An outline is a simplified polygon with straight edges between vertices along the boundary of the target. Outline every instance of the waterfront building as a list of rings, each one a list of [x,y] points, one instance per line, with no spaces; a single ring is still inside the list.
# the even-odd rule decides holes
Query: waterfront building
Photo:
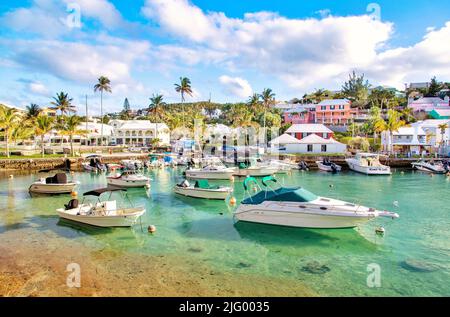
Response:
[[[330,153],[342,154],[347,151],[347,146],[335,140],[331,137],[327,139],[321,137],[316,134],[311,134],[300,140],[288,134],[284,134],[277,138],[276,138],[269,142],[271,149],[272,153],[301,154],[332,154]]]
[[[164,145],[170,145],[170,131],[168,127],[165,123],[153,123],[148,120],[111,120],[110,124],[113,128],[113,133],[111,137],[112,144],[121,145],[148,146],[152,145],[152,139],[159,139],[159,144]]]
[[[297,104],[292,107],[288,109],[284,109],[283,114],[283,122],[287,124],[300,124],[315,123],[315,118],[316,104]]]

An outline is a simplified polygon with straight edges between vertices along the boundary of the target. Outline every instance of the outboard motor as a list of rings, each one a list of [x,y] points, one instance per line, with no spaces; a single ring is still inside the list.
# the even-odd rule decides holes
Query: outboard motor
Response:
[[[306,162],[302,161],[299,163],[299,169],[301,170],[308,171],[309,169],[309,167]]]
[[[330,165],[333,173],[337,173],[337,167],[335,163],[331,163]]]

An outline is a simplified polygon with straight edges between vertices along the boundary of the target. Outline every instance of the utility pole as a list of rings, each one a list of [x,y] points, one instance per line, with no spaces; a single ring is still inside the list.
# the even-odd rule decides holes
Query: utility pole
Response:
[[[86,144],[87,146],[89,136],[88,131],[88,103],[87,99],[88,97],[86,93],[85,98],[85,102],[86,118]],[[81,142],[80,143],[81,145]]]

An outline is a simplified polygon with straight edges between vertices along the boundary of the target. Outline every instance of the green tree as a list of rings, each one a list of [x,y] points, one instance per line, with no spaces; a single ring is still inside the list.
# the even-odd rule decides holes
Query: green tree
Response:
[[[262,103],[264,112],[263,121],[263,127],[265,130],[266,126],[266,112],[269,110],[270,106],[274,105],[275,103],[275,94],[271,89],[267,88],[266,89],[265,88],[260,96],[261,100],[262,98]]]
[[[256,93],[252,95],[247,102],[247,104],[250,110],[255,114],[259,112],[261,108],[262,104],[261,106],[260,95]]]
[[[83,122],[81,117],[77,116],[70,116],[64,120],[64,124],[62,128],[62,134],[64,135],[68,135],[71,149],[71,155],[74,156],[73,143],[73,136],[76,135],[83,135],[87,133],[88,132],[82,129],[79,129],[80,124]]]
[[[431,80],[426,92],[425,96],[428,97],[436,97],[441,90],[443,89],[443,85],[437,81],[436,77],[433,77]]]
[[[388,116],[386,121],[382,118],[380,118],[375,124],[375,130],[380,133],[382,132],[386,132],[389,134],[388,145],[388,152],[391,153],[393,149],[392,148],[393,133],[396,132],[402,127],[406,125],[405,121],[401,120],[401,113],[398,112],[392,109],[388,110]]]
[[[41,114],[36,118],[35,127],[35,134],[36,136],[40,136],[41,140],[41,149],[42,157],[46,156],[45,155],[44,144],[44,138],[45,134],[49,133],[53,128],[54,120],[53,118],[46,115]]]
[[[130,111],[131,109],[130,102],[129,104],[128,98],[125,98],[123,106],[124,111]]]
[[[42,110],[39,105],[33,103],[27,106],[26,107],[26,118],[29,119],[34,119],[40,114]]]
[[[76,107],[72,104],[73,98],[70,98],[67,93],[61,92],[56,95],[56,97],[53,97],[53,101],[50,103],[54,106],[50,108],[57,111],[60,111],[61,115],[65,115],[68,113],[75,113],[76,111]]]
[[[180,83],[178,84],[179,83],[174,84],[175,86],[175,91],[181,94],[181,100],[183,111],[183,127],[185,124],[185,108],[184,110],[185,95],[193,96],[193,93],[190,79],[186,77],[180,77]]]
[[[150,99],[150,103],[148,107],[148,113],[153,119],[154,120],[161,121],[163,118],[164,113],[163,108],[166,104],[163,100],[163,95],[157,94],[153,94],[153,95]]]
[[[98,78],[98,82],[94,86],[94,92],[100,91],[101,97],[101,111],[100,117],[103,118],[103,92],[107,92],[111,93],[112,92],[110,79],[106,78],[108,77],[102,76]],[[103,145],[103,121],[102,119],[101,130],[101,140],[100,145]]]
[[[365,78],[364,74],[359,75],[354,71],[349,75],[349,79],[342,87],[342,93],[348,98],[353,101],[353,102],[357,107],[362,108],[366,105],[368,97],[368,93],[371,85],[369,83]]]
[[[14,125],[20,121],[21,117],[19,113],[16,109],[12,108],[9,108],[5,106],[0,104],[0,129],[3,129],[3,135],[5,140],[6,148],[6,153],[7,157],[10,157],[9,143],[11,138],[11,135]]]
[[[380,108],[382,112],[383,110],[384,109],[388,109],[391,104],[391,103],[395,98],[395,93],[392,91],[385,89],[381,88],[377,88],[372,90],[368,98],[373,108],[375,106]]]

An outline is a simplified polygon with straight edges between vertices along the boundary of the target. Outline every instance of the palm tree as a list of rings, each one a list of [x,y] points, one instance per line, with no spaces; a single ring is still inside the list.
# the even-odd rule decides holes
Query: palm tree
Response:
[[[11,133],[14,126],[20,119],[20,115],[18,111],[16,109],[12,108],[7,108],[6,106],[0,105],[0,129],[3,129],[3,133],[6,145],[6,153],[7,157],[10,157],[9,146],[9,142],[11,137]]]
[[[42,110],[39,105],[33,103],[28,106],[26,106],[26,115],[27,119],[34,119],[40,114]]]
[[[266,89],[265,88],[260,96],[262,100],[263,104],[264,112],[263,123],[263,127],[265,130],[266,126],[266,112],[270,106],[274,104],[275,102],[275,95],[272,91],[271,89],[267,88]]]
[[[449,126],[447,123],[443,123],[443,124],[438,125],[439,131],[440,129],[441,139],[441,151],[443,151],[443,148],[445,143],[444,136],[446,132],[446,128],[447,130]]]
[[[35,129],[35,135],[41,137],[41,146],[42,156],[43,158],[45,154],[44,147],[44,138],[45,134],[49,133],[53,128],[54,119],[53,118],[46,115],[41,114],[36,118]]]
[[[255,114],[259,111],[261,104],[260,99],[260,95],[256,93],[254,93],[249,99],[247,102],[247,104],[253,113]]]
[[[180,77],[180,82],[179,84],[175,84],[175,91],[181,94],[181,101],[183,108],[183,127],[185,124],[185,117],[184,110],[185,94],[186,94],[192,97],[193,91],[192,92],[191,82],[189,78],[185,77]]]
[[[94,92],[100,91],[101,97],[101,140],[100,145],[103,145],[103,92],[107,92],[111,93],[112,92],[111,88],[111,84],[110,80],[106,77],[102,76],[98,78],[98,82],[94,87]]]
[[[17,145],[18,141],[22,141],[28,139],[30,139],[34,134],[34,129],[29,125],[25,124],[21,124],[21,122],[19,121],[13,124],[12,130],[10,135],[11,141],[13,141],[14,145]]]
[[[73,143],[73,136],[75,135],[79,135],[87,133],[88,132],[77,128],[79,127],[79,125],[83,122],[82,118],[78,116],[70,116],[64,120],[64,124],[62,128],[62,133],[69,136],[69,140],[71,149],[71,155],[74,156]]]
[[[55,100],[50,103],[55,106],[50,108],[57,111],[60,111],[61,115],[65,115],[67,113],[76,112],[76,108],[72,103],[73,99],[69,97],[67,93],[61,92],[56,95],[57,96],[52,98]]]
[[[166,105],[164,101],[163,100],[163,95],[157,94],[155,96],[155,94],[150,98],[150,102],[151,102],[148,108],[148,112],[149,114],[151,113],[157,118],[160,120],[162,119],[163,114],[162,107]]]
[[[392,145],[393,133],[396,132],[402,127],[406,125],[405,121],[401,120],[400,121],[401,116],[402,115],[398,112],[392,109],[391,109],[389,110],[388,111],[388,116],[387,121],[380,117],[375,123],[374,126],[376,132],[388,132],[389,134],[388,149],[389,153],[392,152]]]

